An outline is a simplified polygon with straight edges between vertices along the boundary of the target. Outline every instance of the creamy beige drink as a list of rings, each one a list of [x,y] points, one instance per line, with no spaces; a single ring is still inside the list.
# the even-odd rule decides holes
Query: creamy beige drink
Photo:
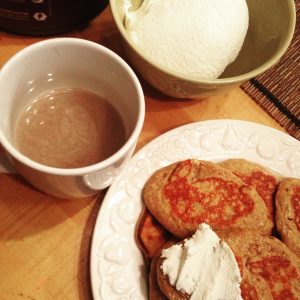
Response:
[[[126,136],[125,127],[122,119],[117,111],[109,101],[90,91],[83,89],[67,87],[49,91],[42,94],[35,98],[21,115],[17,124],[15,134],[15,145],[23,154],[35,161],[48,166],[62,168],[77,168],[86,166],[100,162],[116,152],[125,142]]]

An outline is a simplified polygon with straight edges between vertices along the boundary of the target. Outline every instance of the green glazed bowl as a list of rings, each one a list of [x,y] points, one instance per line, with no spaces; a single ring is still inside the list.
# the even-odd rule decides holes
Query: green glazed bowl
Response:
[[[138,8],[142,1],[140,0],[110,0],[110,5],[115,22],[123,40],[126,54],[131,63],[147,82],[163,93],[172,97],[179,98],[187,98],[196,99],[219,93],[237,86],[250,79],[255,77],[264,72],[277,63],[282,56],[286,51],[292,39],[295,28],[296,18],[296,12],[294,0],[247,0],[249,12],[249,28],[242,48],[236,60],[226,68],[222,75],[218,79],[210,80],[198,80],[180,75],[168,69],[163,65],[159,65],[144,55],[130,39],[128,34],[124,27],[124,4],[130,2],[134,8]]]

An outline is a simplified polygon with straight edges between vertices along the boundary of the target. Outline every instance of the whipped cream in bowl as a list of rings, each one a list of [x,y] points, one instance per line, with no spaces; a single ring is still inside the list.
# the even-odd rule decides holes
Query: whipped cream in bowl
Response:
[[[249,20],[247,2],[244,0],[144,0],[138,9],[132,10],[128,1],[125,6],[125,27],[133,43],[150,59],[157,64],[165,66],[168,69],[181,75],[195,79],[215,79],[219,77],[227,66],[236,59],[242,47],[247,32]]]

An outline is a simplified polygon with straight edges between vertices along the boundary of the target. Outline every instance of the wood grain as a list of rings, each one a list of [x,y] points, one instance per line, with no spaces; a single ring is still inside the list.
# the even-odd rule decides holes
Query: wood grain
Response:
[[[0,218],[1,222],[0,233],[0,300],[23,299],[30,300],[46,300],[51,299],[78,300],[92,299],[89,274],[89,254],[92,234],[96,218],[106,191],[101,192],[98,197],[75,200],[67,200],[55,199],[45,195],[33,188],[18,175],[0,174]],[[229,93],[198,100],[178,100],[163,95],[156,91],[141,79],[145,95],[146,107],[146,114],[144,126],[138,142],[137,150],[162,133],[178,126],[197,121],[222,118],[247,120],[270,126],[282,130],[280,126],[239,88],[234,89]],[[110,10],[108,7],[104,12],[91,22],[89,26],[61,36],[79,37],[97,42],[106,46],[124,57],[121,45],[121,39],[113,22]],[[0,32],[0,67],[19,50],[37,41],[48,38],[21,36]]]

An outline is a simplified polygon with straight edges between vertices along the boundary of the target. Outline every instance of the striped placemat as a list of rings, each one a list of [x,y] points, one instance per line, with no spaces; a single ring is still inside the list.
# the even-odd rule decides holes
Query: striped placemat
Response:
[[[292,41],[286,53],[277,64],[266,72],[242,85],[243,89],[262,107],[293,136],[299,140],[300,140],[300,0],[296,0],[297,20],[295,33]]]

